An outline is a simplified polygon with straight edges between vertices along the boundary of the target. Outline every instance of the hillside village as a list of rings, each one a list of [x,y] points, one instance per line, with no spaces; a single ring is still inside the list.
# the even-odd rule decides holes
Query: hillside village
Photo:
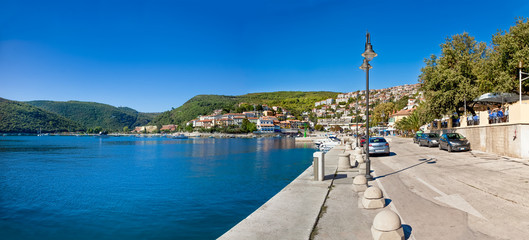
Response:
[[[273,133],[296,134],[306,128],[322,130],[348,130],[356,127],[355,116],[359,117],[362,123],[365,118],[365,90],[359,91],[338,94],[336,98],[330,98],[315,103],[313,109],[309,112],[302,112],[300,116],[294,116],[289,110],[276,106],[260,105],[258,108],[263,110],[255,111],[247,111],[240,113],[223,113],[223,109],[219,109],[208,115],[201,115],[186,124],[195,131],[219,128],[241,128],[247,122],[254,126],[251,132],[262,133]],[[389,124],[389,128],[396,118],[401,118],[410,114],[413,108],[421,99],[422,94],[419,94],[419,84],[405,85],[381,89],[376,89],[370,90],[370,109],[381,103],[394,102],[405,96],[409,97],[407,105],[404,109],[393,114]],[[137,127],[133,130],[138,133],[167,132],[173,132],[177,130],[179,126],[170,124],[171,125],[153,126],[145,126]],[[247,103],[239,103],[240,106]],[[258,109],[255,105],[253,109]],[[358,126],[363,126],[360,122]]]

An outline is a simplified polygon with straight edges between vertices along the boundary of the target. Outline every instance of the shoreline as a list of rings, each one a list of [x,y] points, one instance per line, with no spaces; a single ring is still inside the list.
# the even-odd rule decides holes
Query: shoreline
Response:
[[[343,149],[335,148],[327,153],[325,163],[325,181],[313,181],[313,165],[310,166],[295,179],[251,214],[222,235],[217,239],[310,239],[320,215],[323,206],[326,200],[328,193],[333,185],[333,180],[337,170],[337,156]]]

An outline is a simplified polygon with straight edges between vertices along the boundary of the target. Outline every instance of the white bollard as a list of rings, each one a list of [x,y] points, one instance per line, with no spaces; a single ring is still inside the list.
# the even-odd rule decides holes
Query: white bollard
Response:
[[[349,157],[351,155],[348,153],[341,153],[343,154],[338,154],[338,170],[346,170],[351,168]]]
[[[354,151],[356,155],[361,155],[362,153],[362,149],[358,147],[359,148],[355,148]]]
[[[385,200],[383,197],[383,193],[378,187],[372,186],[366,189],[362,198],[362,204],[365,209],[376,209],[383,208],[385,205]]]
[[[365,155],[361,154],[357,155],[356,156],[356,161],[359,163],[364,163],[365,161]]]
[[[394,212],[387,209],[380,212],[375,216],[371,230],[374,240],[404,240],[405,238],[404,232],[401,224],[401,220],[399,216]]]
[[[345,150],[348,151],[352,150],[351,144],[352,143],[348,142],[347,141]]]
[[[324,152],[317,152],[313,153],[313,168],[314,180],[317,181],[323,181],[324,179],[324,156],[325,156]]]
[[[356,160],[356,156],[352,154],[351,154],[349,158],[350,160],[350,164],[352,168],[354,168],[358,166],[358,162]]]
[[[358,175],[353,179],[353,190],[356,192],[364,192],[367,188],[367,181],[366,177],[362,174]]]

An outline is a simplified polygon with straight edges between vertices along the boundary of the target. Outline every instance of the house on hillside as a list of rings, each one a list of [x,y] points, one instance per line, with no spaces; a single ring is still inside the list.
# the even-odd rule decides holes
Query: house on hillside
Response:
[[[176,131],[177,127],[177,125],[171,124],[169,125],[163,125],[161,129],[159,130],[164,131],[168,131],[173,132],[171,131]]]
[[[390,133],[390,134],[394,134],[395,130],[395,124],[399,121],[405,117],[406,117],[410,116],[415,109],[416,108],[411,108],[413,109],[404,109],[390,115],[390,117],[388,121],[388,127],[387,131],[391,132]]]
[[[278,123],[277,119],[273,117],[266,117],[266,116],[258,119],[257,124],[257,128],[259,132],[266,133],[271,133],[278,132],[280,131],[280,127],[274,123],[276,122]]]

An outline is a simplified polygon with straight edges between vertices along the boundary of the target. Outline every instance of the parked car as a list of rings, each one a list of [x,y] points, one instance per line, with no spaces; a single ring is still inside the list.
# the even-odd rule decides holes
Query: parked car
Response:
[[[366,137],[364,136],[360,138],[360,147],[364,147],[364,143],[366,142]]]
[[[416,133],[414,137],[413,138],[413,143],[419,143],[419,138],[421,138],[423,134],[424,133]]]
[[[390,149],[389,144],[384,137],[373,137],[369,139],[369,154],[372,155],[381,154],[389,156],[390,154]]]
[[[440,150],[445,149],[449,152],[456,151],[470,151],[471,149],[470,144],[466,138],[462,135],[458,133],[447,133],[440,136],[439,143],[440,141],[439,148]]]
[[[419,139],[419,146],[423,146],[434,147],[439,145],[439,134],[435,133],[423,133],[421,137]]]

